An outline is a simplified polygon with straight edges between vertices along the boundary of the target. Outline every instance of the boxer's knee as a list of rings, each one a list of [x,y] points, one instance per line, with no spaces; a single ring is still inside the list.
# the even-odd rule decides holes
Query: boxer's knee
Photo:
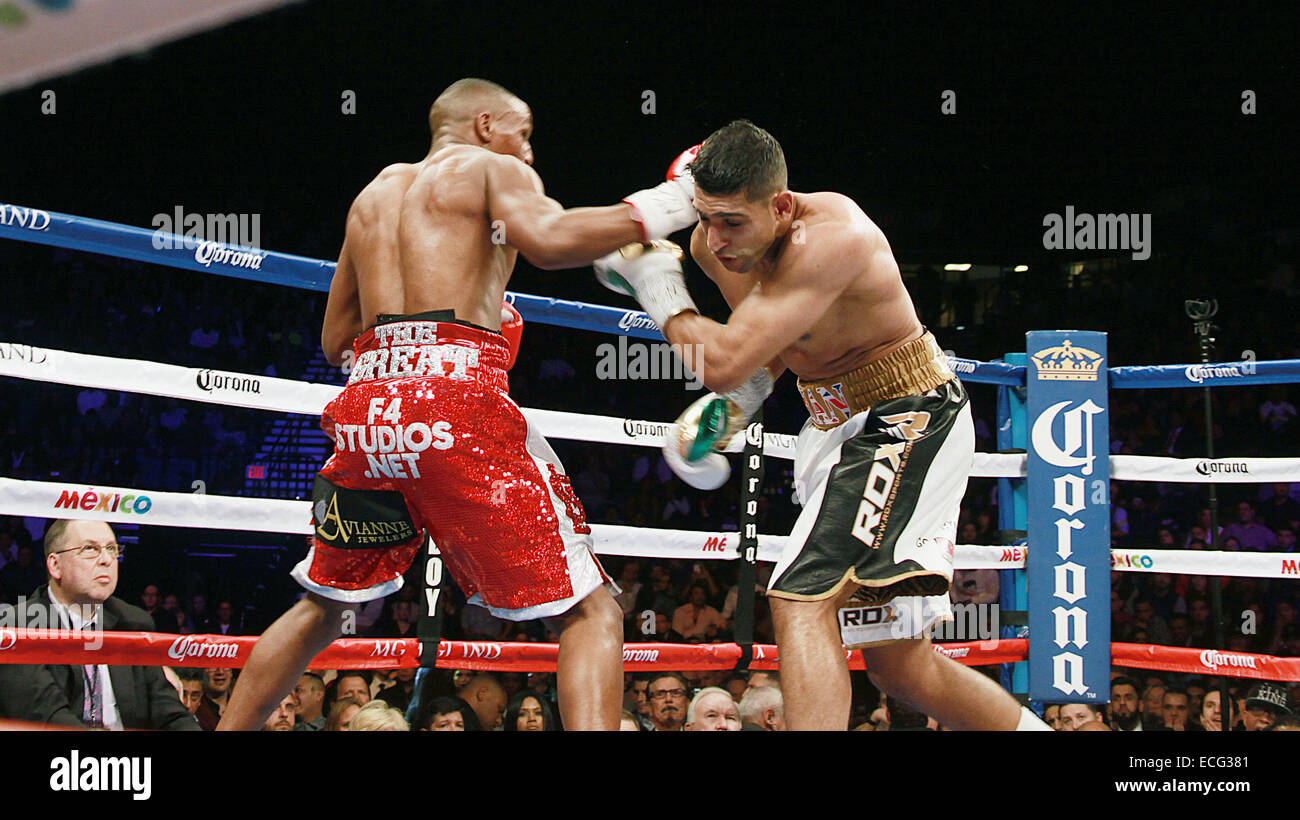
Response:
[[[865,648],[862,651],[869,678],[875,686],[889,693],[900,697],[912,688],[923,685],[933,676],[935,660],[939,657],[931,648],[928,640],[900,640]]]
[[[825,628],[836,625],[835,614],[838,608],[837,598],[829,598],[817,601],[795,600],[769,596],[769,602],[775,628],[780,632],[786,634],[799,634],[815,628]]]
[[[621,608],[606,588],[601,586],[588,595],[579,605],[586,617],[606,628],[621,635],[622,629],[623,614]]]
[[[601,585],[562,615],[544,620],[549,630],[562,635],[565,629],[579,622],[622,635],[622,610],[607,589]]]
[[[358,610],[358,604],[337,601],[309,591],[305,597],[296,604],[294,608],[299,617],[305,621],[315,633],[328,633],[336,636],[343,634],[348,621],[354,623]]]

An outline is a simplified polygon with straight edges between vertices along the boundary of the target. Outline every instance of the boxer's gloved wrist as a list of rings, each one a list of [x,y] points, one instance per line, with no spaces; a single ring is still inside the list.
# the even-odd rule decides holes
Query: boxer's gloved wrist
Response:
[[[767,366],[762,366],[742,385],[724,394],[727,399],[734,405],[734,411],[732,415],[740,417],[739,426],[744,426],[752,416],[756,413],[768,396],[772,393],[774,385],[771,373]]]
[[[634,297],[657,326],[662,330],[670,319],[683,312],[698,310],[686,287],[680,261],[682,254],[681,248],[674,243],[662,240],[647,245],[634,243],[597,260],[593,265],[598,280],[609,289]]]
[[[670,166],[664,182],[655,187],[638,191],[621,200],[630,206],[633,219],[640,223],[643,241],[651,241],[665,238],[675,232],[690,227],[696,223],[697,215],[693,205],[694,189],[694,180],[687,167],[697,156],[701,145],[696,145],[679,155]]]

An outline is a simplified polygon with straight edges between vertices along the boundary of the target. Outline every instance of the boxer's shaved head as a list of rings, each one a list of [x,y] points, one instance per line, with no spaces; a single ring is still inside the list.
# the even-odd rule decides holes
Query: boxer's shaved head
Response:
[[[464,78],[453,83],[440,94],[431,107],[429,113],[429,125],[435,140],[442,129],[467,127],[480,113],[487,113],[496,118],[524,103],[517,96],[497,83],[477,78]]]
[[[514,156],[530,166],[533,162],[533,154],[529,140],[532,132],[532,112],[520,98],[498,84],[478,78],[465,78],[455,82],[440,94],[429,111],[429,123],[432,134],[431,155],[447,145],[466,144],[485,148],[495,153]]]
[[[711,134],[704,142],[698,155],[689,168],[699,189],[708,195],[727,196],[743,192],[751,203],[787,189],[787,169],[783,149],[771,134],[746,120],[736,120]]]

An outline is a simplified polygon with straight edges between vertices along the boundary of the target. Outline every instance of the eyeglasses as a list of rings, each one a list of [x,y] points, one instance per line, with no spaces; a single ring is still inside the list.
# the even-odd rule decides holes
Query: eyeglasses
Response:
[[[123,556],[123,547],[116,543],[104,544],[106,545],[87,544],[62,550],[54,551],[54,555],[76,551],[77,557],[91,561],[98,560],[102,551],[107,551],[111,559],[121,560]]]
[[[675,689],[661,690],[649,693],[650,699],[659,700],[669,697],[685,697],[687,690],[680,688]]]

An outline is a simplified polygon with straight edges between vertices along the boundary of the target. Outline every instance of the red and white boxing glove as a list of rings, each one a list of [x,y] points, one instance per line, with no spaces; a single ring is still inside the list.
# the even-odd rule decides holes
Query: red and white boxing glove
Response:
[[[511,369],[515,363],[520,347],[523,324],[522,316],[510,302],[503,302],[501,312],[501,332],[504,337],[509,349],[509,359],[506,370]]]
[[[687,167],[697,156],[701,146],[697,145],[681,153],[669,167],[665,182],[653,188],[644,189],[625,197],[622,201],[630,206],[633,218],[640,223],[644,242],[661,239],[695,224],[698,218],[693,206],[694,180]]]

